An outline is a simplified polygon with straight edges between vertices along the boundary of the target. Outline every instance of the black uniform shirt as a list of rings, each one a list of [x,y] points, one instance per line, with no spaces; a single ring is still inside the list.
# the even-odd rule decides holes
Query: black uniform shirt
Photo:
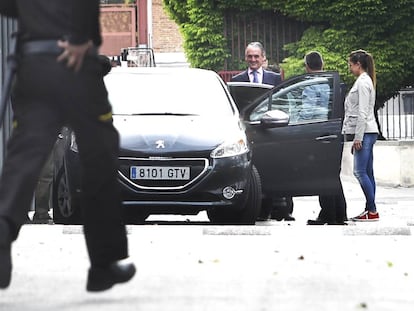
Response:
[[[91,39],[96,46],[100,46],[102,42],[100,31],[99,16],[99,0],[0,0],[0,13],[7,16],[13,17],[17,17],[19,22],[19,29],[22,41],[34,40],[57,39],[66,39],[73,44],[82,44]]]

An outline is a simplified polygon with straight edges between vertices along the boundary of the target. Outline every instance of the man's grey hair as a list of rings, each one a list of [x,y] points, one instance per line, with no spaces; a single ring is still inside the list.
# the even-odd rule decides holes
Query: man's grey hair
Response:
[[[262,56],[266,57],[264,56],[266,56],[265,48],[264,50],[263,44],[257,41],[255,42],[251,42],[247,45],[246,49],[246,51],[248,47],[252,47],[259,48],[261,51]]]

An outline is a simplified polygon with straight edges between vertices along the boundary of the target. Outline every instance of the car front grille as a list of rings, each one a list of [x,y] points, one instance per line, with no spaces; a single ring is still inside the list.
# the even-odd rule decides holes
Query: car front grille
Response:
[[[120,162],[119,175],[121,179],[134,188],[145,190],[179,190],[184,189],[199,180],[207,172],[209,163],[208,159],[204,158],[180,158],[158,157],[143,158],[123,157],[119,157]],[[155,173],[165,168],[189,168],[189,174],[188,179],[167,179],[161,178],[155,179],[147,178],[148,176],[144,178],[133,178],[133,167],[140,168],[145,167],[147,171],[153,169]]]

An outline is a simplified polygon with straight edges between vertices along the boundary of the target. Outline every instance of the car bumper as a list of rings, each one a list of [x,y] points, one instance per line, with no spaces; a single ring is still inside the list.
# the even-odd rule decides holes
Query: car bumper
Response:
[[[192,210],[195,212],[212,208],[242,206],[242,202],[246,199],[246,187],[251,165],[248,153],[236,157],[221,159],[216,159],[209,165],[208,169],[202,177],[198,181],[183,189],[169,191],[165,190],[137,189],[120,177],[122,205],[126,207],[139,208],[147,210],[151,213],[176,213],[180,214],[181,209],[185,215]],[[227,186],[234,190],[234,197],[230,198],[225,198],[224,192]]]

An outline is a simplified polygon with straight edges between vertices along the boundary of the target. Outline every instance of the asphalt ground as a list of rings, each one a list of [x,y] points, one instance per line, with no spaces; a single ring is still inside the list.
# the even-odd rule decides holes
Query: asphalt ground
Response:
[[[350,223],[346,226],[306,226],[306,220],[315,218],[319,211],[317,197],[294,198],[296,222],[271,221],[259,223],[255,226],[214,226],[206,223],[205,215],[157,218],[152,216],[147,225],[128,226],[130,254],[138,269],[136,277],[129,283],[116,286],[107,292],[91,294],[85,291],[88,261],[81,226],[43,225],[27,225],[23,227],[19,238],[13,246],[13,262],[14,266],[12,283],[8,289],[0,291],[0,311],[29,310],[158,310],[264,311],[285,310],[339,310],[412,311],[414,307],[414,268],[413,236],[414,214],[414,188],[378,187],[377,191],[377,204],[381,219],[374,223]],[[364,201],[359,187],[353,180],[345,180],[343,184],[348,206],[348,216],[353,216],[363,211]],[[169,219],[174,222],[164,226]]]

